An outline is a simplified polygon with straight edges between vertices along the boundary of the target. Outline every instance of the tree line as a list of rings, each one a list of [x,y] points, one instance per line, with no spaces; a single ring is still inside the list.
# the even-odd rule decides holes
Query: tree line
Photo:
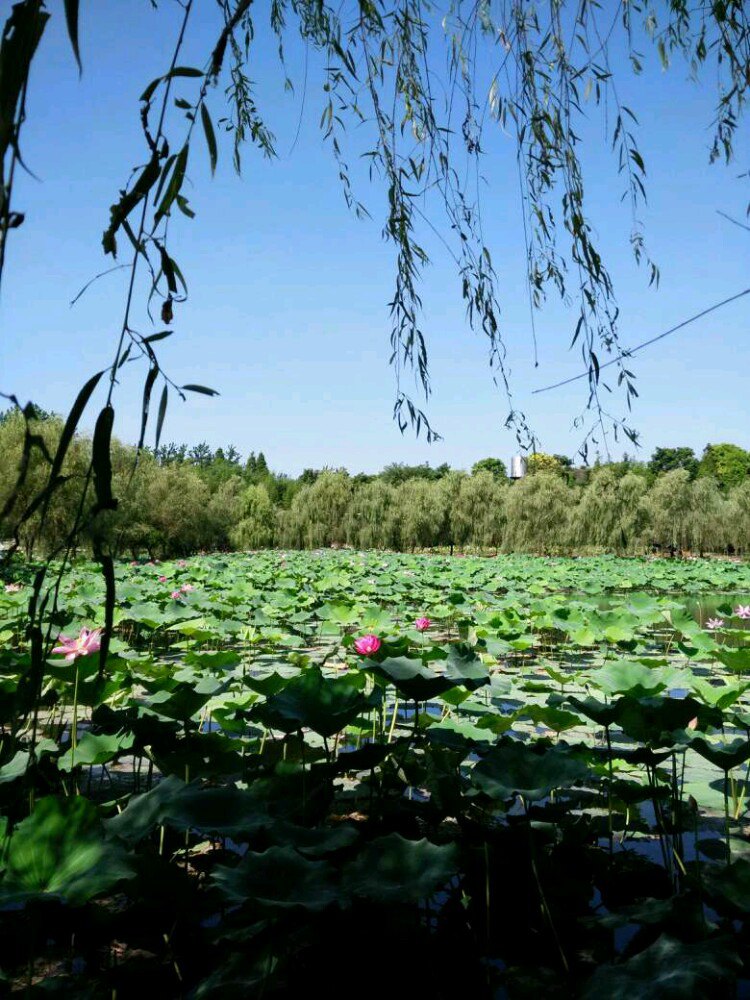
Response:
[[[202,550],[346,546],[414,551],[434,548],[550,554],[606,552],[636,554],[651,550],[703,553],[750,553],[750,452],[732,444],[707,445],[699,459],[690,448],[658,448],[647,463],[628,458],[577,469],[569,458],[539,453],[529,456],[527,476],[515,483],[507,479],[505,463],[497,458],[482,459],[468,473],[442,466],[390,464],[377,474],[351,474],[344,469],[307,469],[296,478],[271,471],[263,453],[251,453],[243,463],[238,449],[169,444],[136,456],[135,448],[112,440],[113,487],[119,506],[93,522],[82,536],[83,547],[97,543],[117,557],[147,555],[164,558]],[[10,537],[19,520],[18,540],[28,557],[50,554],[65,545],[67,527],[79,501],[90,458],[91,442],[80,435],[73,440],[62,471],[66,482],[55,492],[43,521],[40,510],[28,511],[49,470],[44,452],[53,453],[63,428],[62,419],[40,411],[34,427],[40,442],[29,454],[23,487],[0,521],[0,535]],[[0,415],[0,512],[6,508],[23,461],[24,430],[21,415],[11,411]]]

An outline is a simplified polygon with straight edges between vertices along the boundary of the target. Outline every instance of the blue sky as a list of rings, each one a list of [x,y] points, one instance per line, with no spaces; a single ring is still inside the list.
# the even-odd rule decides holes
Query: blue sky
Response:
[[[221,396],[173,401],[163,439],[236,445],[242,453],[263,450],[273,468],[292,473],[325,465],[372,471],[391,461],[448,463],[462,468],[489,454],[508,458],[515,450],[514,436],[503,427],[508,405],[489,377],[483,340],[468,329],[452,263],[433,238],[426,241],[433,257],[422,286],[433,386],[428,415],[445,440],[431,446],[399,431],[391,419],[395,377],[388,365],[394,254],[380,234],[386,194],[356,166],[367,137],[355,131],[347,153],[373,221],[357,221],[345,207],[332,157],[318,127],[322,105],[319,68],[311,61],[303,111],[301,52],[290,41],[289,64],[297,94],[285,93],[273,45],[261,28],[249,74],[257,84],[260,109],[277,138],[278,159],[270,164],[247,146],[241,179],[232,170],[229,143],[221,142],[219,169],[211,180],[204,149],[197,144],[190,165],[192,221],[178,217],[171,226],[171,248],[190,284],[190,300],[176,309],[173,338],[160,346],[160,358],[175,381],[211,384]],[[65,413],[86,376],[109,364],[122,317],[126,279],[119,272],[96,283],[72,309],[69,302],[90,278],[110,265],[99,243],[111,203],[142,155],[137,99],[148,81],[165,71],[179,10],[166,0],[154,12],[144,0],[81,4],[81,43],[84,71],[80,80],[56,6],[32,80],[22,151],[36,178],[21,176],[14,206],[27,214],[24,226],[12,233],[0,306],[0,388]],[[719,209],[741,218],[747,199],[747,179],[739,179],[750,149],[745,133],[734,165],[708,165],[712,100],[677,63],[666,76],[650,53],[643,76],[621,75],[620,98],[640,114],[639,143],[647,165],[649,204],[641,213],[651,254],[661,267],[661,287],[649,290],[646,272],[635,267],[628,246],[629,216],[618,200],[623,185],[602,140],[602,121],[593,109],[585,132],[588,205],[616,285],[623,343],[632,346],[748,285],[749,235],[716,214]],[[643,458],[659,445],[692,445],[729,440],[750,448],[746,352],[750,296],[641,353],[634,362],[639,394],[631,421],[641,433]],[[513,140],[498,129],[487,140],[484,225],[500,282],[503,324],[517,406],[526,412],[544,450],[574,454],[582,436],[572,422],[585,403],[585,382],[534,397],[532,390],[580,371],[580,354],[567,351],[576,315],[552,297],[536,318],[540,365],[534,367],[523,264],[523,242]],[[116,435],[129,442],[138,438],[139,381],[129,375],[115,395]],[[181,63],[201,62],[215,32],[215,4],[200,0]],[[222,115],[222,95],[210,95],[214,119]],[[139,303],[135,322],[147,333],[149,321]]]

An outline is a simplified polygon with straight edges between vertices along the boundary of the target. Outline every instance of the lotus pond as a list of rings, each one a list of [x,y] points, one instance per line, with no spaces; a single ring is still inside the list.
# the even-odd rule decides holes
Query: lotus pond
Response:
[[[33,670],[23,629],[33,568],[19,565],[0,593],[0,949],[0,991],[94,997],[284,997],[313,989],[358,996],[493,997],[730,997],[750,995],[750,939],[750,565],[715,561],[437,557],[343,552],[209,555],[178,562],[119,565],[114,629],[105,661],[84,643],[77,655],[48,654],[41,678]],[[79,563],[62,577],[60,617],[50,622],[50,639],[103,625],[104,585],[94,564]]]

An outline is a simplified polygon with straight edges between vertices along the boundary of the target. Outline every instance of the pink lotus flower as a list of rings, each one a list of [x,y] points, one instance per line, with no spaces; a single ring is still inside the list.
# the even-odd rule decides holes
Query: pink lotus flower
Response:
[[[191,592],[195,590],[195,586],[189,583],[183,583],[180,589],[183,593],[187,593]]]
[[[167,581],[167,576],[165,575],[160,575],[158,578],[159,582],[163,583]]]
[[[712,630],[723,628],[725,623],[723,619],[717,618],[709,618],[705,624],[707,629]]]
[[[691,731],[696,729],[698,722],[698,717],[696,716],[688,722],[686,728]]]
[[[5,585],[5,593],[16,593],[22,591],[22,584],[18,583],[10,583]]]
[[[174,590],[171,594],[171,598],[174,600],[181,600],[183,595],[181,590],[177,589],[178,590]]]
[[[132,560],[129,565],[131,566],[129,567],[137,567],[138,565],[138,561],[136,560]]]
[[[59,645],[52,649],[53,654],[64,654],[67,661],[72,661],[81,656],[85,656],[99,651],[101,647],[101,640],[102,628],[92,630],[82,628],[78,638],[70,638],[62,634],[58,636]]]
[[[177,564],[178,567],[183,568],[187,567],[187,562],[184,560],[179,560]]]
[[[357,639],[354,643],[354,647],[357,653],[363,656],[370,656],[377,652],[381,646],[381,640],[376,635],[368,634]]]
[[[425,617],[420,617],[414,622],[414,626],[417,631],[423,632],[427,630],[432,626],[432,622],[429,618]]]
[[[750,605],[738,605],[734,611],[734,615],[741,619],[750,619]]]

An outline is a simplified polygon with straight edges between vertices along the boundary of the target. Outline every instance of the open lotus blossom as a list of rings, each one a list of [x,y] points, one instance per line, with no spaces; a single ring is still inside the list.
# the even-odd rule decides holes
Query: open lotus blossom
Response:
[[[52,653],[57,654],[64,654],[66,660],[72,661],[81,656],[85,656],[100,651],[102,628],[92,629],[82,628],[77,638],[71,638],[61,634],[57,637],[59,645],[53,648]]]
[[[187,593],[191,592],[195,590],[195,586],[187,582],[182,584],[180,589],[183,593]]]
[[[179,560],[177,564],[179,568],[183,568],[187,567],[187,562],[184,560]]]
[[[354,647],[357,653],[364,656],[369,656],[377,652],[381,646],[381,640],[376,635],[368,634],[357,639],[354,643]]]
[[[724,620],[719,618],[709,618],[706,622],[706,628],[713,630],[719,629],[724,627]]]
[[[419,617],[414,623],[415,629],[421,632],[428,630],[431,626],[432,622],[429,618],[425,617]]]
[[[750,619],[750,605],[738,605],[734,612],[735,616],[741,619]]]
[[[171,598],[174,600],[181,600],[183,596],[182,591],[178,589],[175,589],[171,594]]]
[[[6,593],[16,593],[22,591],[22,584],[18,583],[10,583],[6,584],[4,589]]]

